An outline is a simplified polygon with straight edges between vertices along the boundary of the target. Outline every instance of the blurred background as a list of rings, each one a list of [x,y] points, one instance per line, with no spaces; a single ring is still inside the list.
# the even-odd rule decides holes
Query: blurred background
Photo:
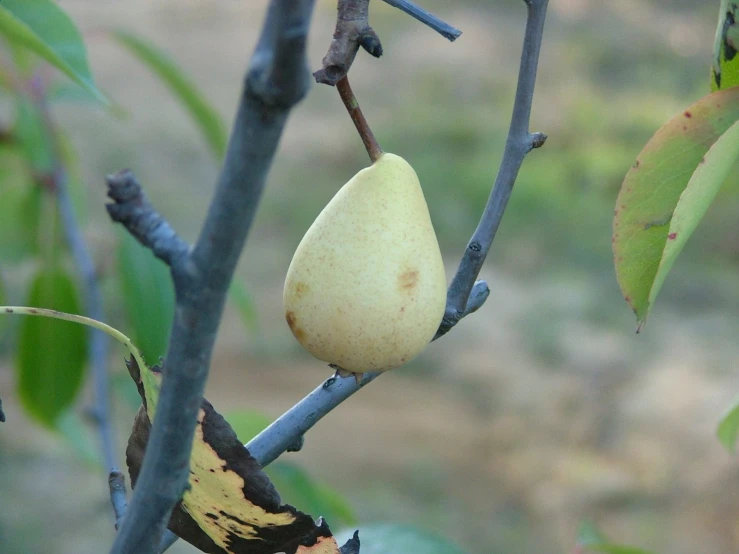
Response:
[[[643,334],[635,335],[635,318],[622,298],[614,275],[610,239],[613,208],[621,180],[648,138],[674,114],[707,93],[718,2],[551,0],[531,122],[532,130],[548,133],[546,145],[526,158],[509,207],[482,274],[492,289],[486,305],[408,366],[382,377],[331,413],[307,435],[303,451],[284,456],[342,496],[359,528],[377,522],[401,522],[444,536],[471,553],[570,553],[581,520],[595,520],[614,540],[667,554],[730,553],[739,551],[739,465],[715,439],[715,426],[739,389],[739,286],[739,170],[732,176],[669,277]],[[86,204],[85,233],[102,274],[108,321],[126,331],[120,289],[105,277],[118,231],[106,217],[104,175],[128,167],[136,173],[153,203],[188,241],[196,239],[218,169],[191,120],[158,79],[103,32],[112,27],[131,30],[167,51],[230,123],[267,2],[63,0],[59,2],[84,32],[97,85],[128,111],[127,118],[75,103],[57,103],[52,110],[78,153]],[[379,61],[360,52],[351,72],[353,88],[384,150],[406,157],[420,175],[450,278],[481,213],[501,158],[512,106],[526,10],[521,0],[448,2],[424,0],[422,4],[465,32],[454,44],[380,1],[371,3],[371,21],[386,51]],[[331,374],[325,366],[302,351],[284,322],[281,301],[283,277],[299,239],[336,190],[369,161],[334,89],[316,85],[292,114],[237,276],[255,302],[256,323],[245,327],[237,310],[229,306],[219,337],[206,396],[220,412],[237,416],[246,409],[276,418]],[[0,550],[5,554],[106,552],[114,534],[105,473],[63,437],[43,430],[23,413],[14,390],[12,335],[5,333],[0,352],[0,394],[9,421],[0,427]],[[111,346],[119,464],[135,411],[122,348]],[[335,2],[319,1],[310,37],[310,65],[318,69],[334,28]],[[7,274],[8,304],[23,300],[23,272]],[[171,552],[194,552],[180,543]]]

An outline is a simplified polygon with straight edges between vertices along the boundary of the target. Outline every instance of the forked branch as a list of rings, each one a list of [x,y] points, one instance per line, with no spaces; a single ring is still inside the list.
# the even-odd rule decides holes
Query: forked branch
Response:
[[[309,84],[309,74],[305,59],[305,46],[315,0],[272,0],[244,84],[225,159],[205,222],[194,248],[183,252],[179,241],[175,241],[172,252],[160,256],[170,264],[176,295],[175,316],[163,370],[163,379],[157,410],[137,485],[111,552],[115,554],[154,554],[159,551],[161,538],[174,506],[180,499],[188,484],[190,456],[197,417],[208,372],[212,350],[230,282],[255,214],[279,140],[291,109],[306,94]],[[136,217],[122,221],[131,231]],[[151,247],[156,241],[139,236],[139,240]]]
[[[492,244],[504,213],[519,171],[525,157],[528,152],[543,145],[546,139],[546,134],[529,132],[530,116],[546,11],[548,0],[526,0],[528,13],[517,86],[512,115],[502,161],[492,190],[477,228],[467,246],[455,275],[449,288],[446,311],[438,335],[446,334],[466,313],[473,286]]]
[[[379,37],[370,25],[368,16],[369,0],[338,0],[337,9],[337,20],[331,44],[319,70],[313,74],[318,83],[336,86],[348,73],[360,46],[373,56],[378,58],[383,54],[383,50]],[[461,31],[408,0],[383,0],[388,4],[401,10],[435,30],[452,42],[461,35]]]
[[[529,133],[529,122],[539,55],[548,0],[527,0],[528,13],[513,113],[503,158],[494,186],[477,229],[471,239],[448,291],[447,302],[444,318],[434,340],[444,335],[464,317],[478,309],[486,300],[490,292],[486,283],[477,279],[486,256],[489,251],[504,212],[519,170],[524,158],[529,151],[542,145],[547,137],[543,133]],[[284,414],[246,445],[252,455],[264,466],[270,463],[295,444],[299,444],[301,436],[324,416],[353,394],[376,378],[380,373],[367,373],[359,383],[352,379],[342,379],[330,378]]]

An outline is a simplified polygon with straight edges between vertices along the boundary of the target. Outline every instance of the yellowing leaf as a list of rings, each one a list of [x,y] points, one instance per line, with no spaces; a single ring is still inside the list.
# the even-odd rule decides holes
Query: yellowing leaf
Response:
[[[169,527],[176,534],[204,552],[216,554],[272,554],[276,552],[296,553],[339,554],[339,549],[326,523],[321,520],[317,526],[313,518],[288,505],[282,505],[279,495],[267,476],[239,440],[231,427],[213,408],[211,404],[203,400],[198,419],[190,464],[190,487],[174,512]],[[129,366],[132,376],[139,386],[139,392],[145,395],[146,409],[141,409],[136,419],[127,450],[127,463],[134,487],[137,480],[150,429],[150,414],[155,411],[152,400],[158,398],[158,392],[141,389],[159,388],[160,375],[156,368],[140,368],[133,359]]]
[[[639,155],[636,162],[627,174],[617,200],[614,220],[613,249],[617,277],[625,298],[635,312],[640,325],[644,322],[666,272],[657,277],[661,266],[668,269],[680,249],[669,248],[667,254],[673,258],[662,263],[667,242],[675,239],[671,226],[676,208],[694,173],[715,143],[739,118],[739,87],[710,93],[673,118],[655,133]],[[684,212],[678,212],[678,224],[685,224],[690,218],[693,229],[699,218],[691,217],[691,209],[696,215],[701,208],[698,202]],[[709,179],[703,181],[703,187],[711,183]],[[726,143],[725,148],[730,151],[731,144]]]
[[[340,550],[326,522],[321,517],[317,522],[310,516],[288,505],[283,505],[277,492],[268,477],[242,444],[229,424],[203,398],[198,419],[190,462],[190,486],[170,517],[169,528],[177,535],[208,554],[273,554],[280,552],[287,554],[358,554],[358,539],[352,539]],[[0,306],[0,313],[40,316],[40,322],[50,318],[76,322],[102,330],[126,346],[133,356],[127,366],[143,402],[136,417],[126,453],[132,485],[136,484],[147,443],[152,421],[155,416],[162,375],[156,367],[147,367],[139,351],[126,336],[106,324],[81,316],[48,309],[10,306]]]
[[[658,293],[670,269],[700,221],[710,206],[733,165],[739,151],[739,121],[737,121],[711,146],[691,177],[677,204],[671,220],[666,242],[658,270],[648,298],[649,304],[653,304]]]

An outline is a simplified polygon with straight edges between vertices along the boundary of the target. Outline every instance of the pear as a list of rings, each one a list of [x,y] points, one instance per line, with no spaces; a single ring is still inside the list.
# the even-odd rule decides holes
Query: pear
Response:
[[[425,199],[416,173],[404,158],[385,152],[369,167],[362,170],[343,186],[319,215],[300,242],[287,272],[283,298],[286,319],[295,337],[313,356],[357,377],[363,372],[388,370],[402,365],[417,356],[432,339],[443,317],[446,300],[446,279],[442,258]]]

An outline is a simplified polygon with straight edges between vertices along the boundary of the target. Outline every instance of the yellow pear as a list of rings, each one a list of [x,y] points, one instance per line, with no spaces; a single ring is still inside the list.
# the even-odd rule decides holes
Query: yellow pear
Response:
[[[286,319],[295,337],[312,355],[348,372],[385,371],[402,365],[418,355],[432,339],[443,317],[446,300],[446,280],[442,258],[425,199],[416,173],[404,158],[385,152],[373,165],[362,170],[343,186],[319,215],[298,246],[287,273],[283,298]]]

